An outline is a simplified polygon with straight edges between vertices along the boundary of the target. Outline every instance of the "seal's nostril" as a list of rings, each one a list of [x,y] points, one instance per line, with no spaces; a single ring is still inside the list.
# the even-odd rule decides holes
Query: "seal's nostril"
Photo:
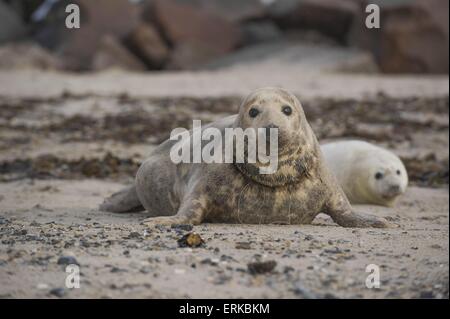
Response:
[[[393,193],[399,193],[400,191],[400,186],[398,185],[391,185],[389,188],[390,192]]]

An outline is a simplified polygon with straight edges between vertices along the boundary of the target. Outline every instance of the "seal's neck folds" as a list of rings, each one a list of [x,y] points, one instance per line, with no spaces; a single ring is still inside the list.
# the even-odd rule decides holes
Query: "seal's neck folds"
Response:
[[[295,152],[288,155],[290,156],[279,157],[278,168],[273,174],[260,174],[261,163],[239,163],[235,162],[234,165],[244,176],[262,185],[270,187],[280,187],[298,183],[304,178],[308,176],[314,166],[315,158],[311,151],[300,148]]]

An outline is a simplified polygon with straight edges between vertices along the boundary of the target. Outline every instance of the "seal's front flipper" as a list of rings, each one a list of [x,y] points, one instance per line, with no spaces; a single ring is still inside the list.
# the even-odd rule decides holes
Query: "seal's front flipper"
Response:
[[[172,216],[167,216],[151,217],[144,220],[143,224],[147,226],[166,225],[168,226],[178,224],[185,224],[196,225],[200,224],[203,220],[207,209],[207,200],[205,196],[201,199],[201,195],[195,194],[196,193],[187,195],[184,199],[182,203],[176,214]]]
[[[203,218],[204,212],[202,208],[194,208],[186,210],[180,210],[176,215],[172,216],[167,216],[151,217],[144,220],[143,224],[149,227],[159,225],[163,225],[167,226],[184,224],[197,225],[201,223]]]
[[[337,196],[335,195],[325,207],[325,213],[329,215],[338,225],[345,227],[354,227],[365,228],[369,227],[378,228],[386,228],[394,226],[385,219],[377,216],[365,214],[354,212],[343,192],[340,192]]]
[[[99,209],[102,211],[120,213],[135,212],[144,211],[145,209],[140,202],[136,192],[135,186],[133,185],[115,193],[109,197],[105,199],[103,203],[100,205]]]
[[[341,226],[346,227],[355,227],[364,228],[368,227],[379,228],[388,228],[394,226],[385,219],[377,216],[359,213],[351,211],[344,212],[336,212],[330,215],[335,222]]]

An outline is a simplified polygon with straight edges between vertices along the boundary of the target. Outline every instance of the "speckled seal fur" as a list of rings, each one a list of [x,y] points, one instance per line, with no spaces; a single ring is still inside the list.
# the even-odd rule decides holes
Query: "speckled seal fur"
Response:
[[[259,174],[259,163],[226,163],[222,164],[192,163],[174,164],[170,158],[170,150],[176,141],[168,140],[162,143],[140,167],[133,185],[107,198],[99,208],[104,211],[121,212],[145,210],[153,216],[143,222],[149,225],[165,224],[236,223],[259,224],[310,224],[319,213],[328,214],[337,224],[347,227],[386,227],[390,224],[380,217],[354,212],[345,195],[333,176],[325,166],[319,145],[307,121],[301,104],[293,94],[278,88],[262,88],[253,92],[243,100],[237,115],[227,117],[201,128],[216,127],[223,133],[225,128],[240,127],[244,129],[249,127],[260,128],[275,124],[279,129],[279,163],[277,171],[272,174]],[[251,107],[258,107],[259,115],[254,118],[248,115]],[[283,106],[290,106],[293,112],[288,116],[282,112]]]

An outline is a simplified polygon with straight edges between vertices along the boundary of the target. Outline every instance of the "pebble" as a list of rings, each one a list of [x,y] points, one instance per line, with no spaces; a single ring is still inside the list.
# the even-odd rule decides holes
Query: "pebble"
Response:
[[[60,256],[57,262],[58,265],[67,265],[74,264],[79,266],[80,265],[76,259],[75,257],[71,256]]]
[[[41,283],[37,284],[36,288],[40,290],[45,290],[49,288],[49,285],[45,283]]]
[[[294,285],[293,290],[292,288],[294,294],[297,295],[301,296],[306,299],[317,299],[317,296],[304,287],[300,282],[296,281],[293,285]]]
[[[50,294],[60,298],[64,296],[66,294],[66,290],[65,292],[64,288],[55,288],[50,290]]]
[[[273,260],[269,260],[269,261],[260,262],[260,261],[248,263],[247,266],[249,273],[254,275],[259,274],[263,274],[268,273],[273,271],[277,264],[277,262]]]
[[[185,269],[181,269],[177,268],[178,269],[174,269],[174,273],[179,275],[187,273],[186,272],[186,270]]]
[[[122,269],[117,267],[112,267],[110,271],[112,273],[127,272],[127,271],[126,269]]]
[[[251,249],[251,243],[249,242],[237,242],[235,246],[236,249]]]
[[[178,240],[178,243],[179,247],[199,247],[204,246],[204,241],[202,237],[198,234],[194,232],[192,232],[185,235]]]
[[[136,238],[136,239],[141,237],[139,232],[131,232],[128,237],[129,239]]]
[[[172,229],[186,231],[191,231],[193,230],[193,226],[189,224],[173,224],[171,227]]]
[[[340,248],[336,247],[333,249],[325,249],[324,252],[326,253],[335,254],[342,253],[342,250]]]
[[[205,258],[207,259],[203,259],[200,263],[202,264],[214,266],[217,266],[219,262],[219,260],[217,259]]]
[[[434,296],[433,291],[422,291],[420,294],[420,298],[423,299],[429,299],[434,298]]]

